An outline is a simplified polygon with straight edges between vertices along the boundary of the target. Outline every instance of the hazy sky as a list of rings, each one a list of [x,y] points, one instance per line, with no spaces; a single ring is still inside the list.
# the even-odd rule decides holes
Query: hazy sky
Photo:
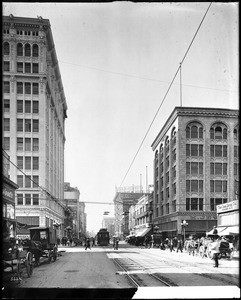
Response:
[[[113,216],[113,201],[115,194],[115,186],[120,186],[154,117],[181,62],[208,7],[211,2],[134,3],[121,1],[110,3],[3,3],[3,14],[33,18],[40,16],[50,20],[55,45],[68,108],[66,121],[65,168],[65,180],[81,191],[80,201],[86,201],[87,222],[87,230],[98,230],[101,226],[104,211],[109,210]],[[220,3],[212,4],[188,53],[182,66],[182,105],[187,106],[238,109],[238,77],[239,73],[238,48],[238,2]],[[150,129],[122,186],[140,185],[140,177],[144,188],[148,177],[148,184],[153,184],[153,162],[154,154],[150,146],[175,106],[180,106],[180,77],[177,76]],[[107,202],[112,204],[87,204],[87,202]],[[146,166],[148,171],[146,177]]]

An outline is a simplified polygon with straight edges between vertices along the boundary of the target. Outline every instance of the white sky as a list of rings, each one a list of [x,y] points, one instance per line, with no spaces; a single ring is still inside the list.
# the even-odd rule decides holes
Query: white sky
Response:
[[[50,20],[56,50],[68,108],[66,121],[65,168],[65,180],[81,191],[80,201],[107,202],[112,204],[86,204],[87,220],[87,230],[99,231],[104,211],[111,211],[110,216],[114,215],[113,200],[115,193],[115,186],[120,186],[129,167],[166,93],[169,86],[208,7],[211,2],[133,3],[124,1],[108,3],[3,3],[3,15],[12,14],[19,17],[42,17]],[[235,109],[239,109],[238,94],[239,59],[238,52],[238,2],[223,3],[213,3],[192,45],[182,66],[182,106],[213,107]],[[154,154],[150,146],[175,106],[180,106],[180,95],[179,76],[177,76],[122,186],[140,185],[140,174],[142,174],[142,186],[146,186],[146,166],[148,170],[148,183],[153,184],[153,162]]]

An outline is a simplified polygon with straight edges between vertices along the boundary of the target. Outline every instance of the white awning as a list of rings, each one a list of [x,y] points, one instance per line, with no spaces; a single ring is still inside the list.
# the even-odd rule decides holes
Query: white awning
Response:
[[[237,226],[221,226],[216,228],[218,232],[217,235],[222,236],[235,234],[239,234],[239,227]],[[207,232],[207,235],[213,235],[213,228],[211,231]]]
[[[149,228],[145,228],[145,229],[141,231],[136,234],[137,237],[142,237],[146,235],[151,229],[150,226]]]

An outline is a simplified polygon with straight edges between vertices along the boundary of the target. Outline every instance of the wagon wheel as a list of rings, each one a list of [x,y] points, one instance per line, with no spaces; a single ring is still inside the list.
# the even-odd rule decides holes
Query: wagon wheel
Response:
[[[40,255],[36,253],[34,254],[35,264],[37,266],[41,265],[40,264]]]
[[[56,261],[57,257],[57,249],[58,248],[54,247],[53,252],[53,261]]]
[[[49,249],[47,254],[48,262],[49,264],[51,261],[51,255],[52,257],[51,252]]]
[[[32,277],[31,276],[33,272],[33,256],[31,252],[28,252],[26,258],[25,262],[25,266],[26,268],[28,277]]]

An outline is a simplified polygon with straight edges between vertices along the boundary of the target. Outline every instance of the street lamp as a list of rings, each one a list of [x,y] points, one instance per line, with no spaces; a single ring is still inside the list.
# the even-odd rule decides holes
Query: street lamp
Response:
[[[183,220],[181,224],[183,228],[184,238],[184,243],[185,241],[185,227],[188,226],[188,222],[187,224],[186,220]]]

